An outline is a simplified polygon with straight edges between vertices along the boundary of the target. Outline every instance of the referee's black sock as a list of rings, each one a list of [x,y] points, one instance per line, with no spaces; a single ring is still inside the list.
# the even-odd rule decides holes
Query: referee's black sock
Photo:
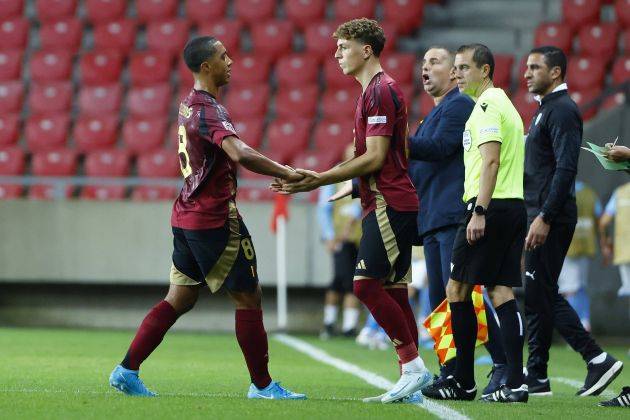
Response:
[[[455,373],[455,378],[462,387],[467,390],[471,389],[475,386],[474,373],[474,349],[477,333],[477,320],[472,301],[466,301],[462,302],[454,302],[450,303],[452,327],[453,329],[453,335],[457,351]]]
[[[501,334],[506,355],[508,367],[508,376],[506,385],[511,389],[518,389],[523,383],[523,355],[524,333],[524,324],[515,299],[513,299],[496,307],[496,312],[499,319]]]

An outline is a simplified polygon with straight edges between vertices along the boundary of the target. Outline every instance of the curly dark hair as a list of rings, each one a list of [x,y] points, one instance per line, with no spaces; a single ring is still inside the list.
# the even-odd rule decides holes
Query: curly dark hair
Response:
[[[377,21],[365,18],[360,18],[349,21],[342,24],[336,29],[332,36],[333,38],[338,39],[355,40],[371,47],[375,56],[379,57],[384,47],[386,39],[383,29],[378,25]]]

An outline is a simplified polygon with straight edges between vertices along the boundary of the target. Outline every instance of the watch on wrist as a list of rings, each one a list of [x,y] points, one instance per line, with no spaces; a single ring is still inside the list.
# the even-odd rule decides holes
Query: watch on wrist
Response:
[[[474,209],[474,213],[478,215],[483,215],[485,216],[487,212],[487,209],[480,205],[476,205]]]
[[[547,224],[551,224],[551,221],[549,217],[544,211],[540,211],[539,214],[539,215],[543,221],[543,222]]]

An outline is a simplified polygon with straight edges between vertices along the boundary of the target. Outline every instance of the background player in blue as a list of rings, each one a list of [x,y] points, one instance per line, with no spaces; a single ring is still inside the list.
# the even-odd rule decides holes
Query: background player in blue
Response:
[[[208,286],[213,293],[224,286],[236,306],[235,321],[236,336],[244,356],[252,380],[247,398],[280,399],[305,399],[304,395],[288,391],[271,379],[268,370],[268,344],[262,318],[261,299],[262,293],[258,281],[256,255],[249,233],[236,208],[236,162],[257,173],[294,181],[304,178],[294,171],[267,158],[251,148],[238,138],[227,111],[216,99],[220,87],[229,83],[232,61],[221,42],[212,37],[198,37],[188,42],[183,53],[186,64],[193,73],[195,81],[193,89],[180,105],[178,121],[179,153],[181,170],[185,180],[184,185],[173,206],[171,221],[174,238],[173,263],[171,267],[170,286],[167,296],[150,311],[143,321],[124,359],[110,374],[110,384],[127,395],[140,396],[155,396],[145,386],[138,376],[140,365],[161,342],[165,334],[181,315],[193,308],[203,286]]]

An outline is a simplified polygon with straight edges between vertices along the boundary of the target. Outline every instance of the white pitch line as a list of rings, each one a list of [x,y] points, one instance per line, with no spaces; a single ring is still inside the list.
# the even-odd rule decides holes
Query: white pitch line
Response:
[[[578,381],[573,379],[561,377],[552,377],[551,380],[554,381],[559,382],[572,387],[579,389],[583,386],[583,382]],[[611,398],[618,396],[612,391],[608,390],[604,390],[600,395],[604,397]]]
[[[294,337],[284,334],[275,334],[274,339],[320,362],[357,377],[369,384],[375,387],[385,390],[391,389],[395,384],[381,376],[341,359],[332,356],[323,350],[304,341]],[[467,416],[455,410],[443,405],[430,400],[425,399],[423,403],[414,405],[428,411],[441,419],[448,420],[471,420]]]

